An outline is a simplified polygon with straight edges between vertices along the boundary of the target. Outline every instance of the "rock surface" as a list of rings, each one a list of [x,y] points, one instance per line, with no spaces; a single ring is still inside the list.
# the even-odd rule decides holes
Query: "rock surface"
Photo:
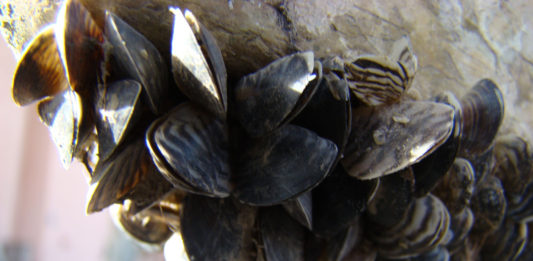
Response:
[[[481,78],[491,78],[501,87],[506,105],[506,113],[500,133],[513,132],[533,142],[533,134],[529,131],[533,125],[533,72],[533,26],[533,2],[525,0],[512,1],[452,0],[437,1],[425,0],[410,0],[403,2],[380,0],[375,1],[265,0],[234,1],[156,0],[145,1],[117,0],[80,0],[87,6],[99,24],[103,23],[104,10],[109,9],[136,28],[155,44],[169,62],[169,57],[172,16],[167,6],[178,6],[184,9],[190,9],[211,31],[217,40],[224,56],[230,79],[234,81],[243,75],[252,72],[281,56],[300,50],[313,50],[317,57],[339,56],[349,61],[362,54],[388,54],[394,41],[405,35],[409,36],[415,53],[418,57],[419,68],[410,91],[412,95],[427,99],[443,90],[450,90],[461,96]],[[56,10],[59,5],[58,0],[39,1],[7,0],[1,7],[2,33],[18,57],[24,45],[43,25],[54,20]]]

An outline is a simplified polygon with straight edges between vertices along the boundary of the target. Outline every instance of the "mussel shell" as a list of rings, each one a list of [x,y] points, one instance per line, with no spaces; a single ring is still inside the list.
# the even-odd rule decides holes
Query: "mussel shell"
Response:
[[[530,183],[524,192],[520,197],[520,202],[513,202],[512,204],[508,204],[507,208],[508,207],[506,215],[511,218],[518,222],[531,222],[533,219],[533,184]]]
[[[392,61],[388,57],[372,56],[361,57],[352,63],[345,63],[345,69],[350,88],[358,99],[367,105],[374,106],[391,103],[397,101],[408,88],[411,81],[403,68],[402,64],[396,61]]]
[[[453,237],[450,241],[446,246],[451,253],[455,253],[457,250],[463,246],[468,235],[473,225],[474,221],[474,217],[473,213],[469,207],[467,207],[462,209],[462,211],[451,215],[451,220],[450,229],[453,233]]]
[[[100,91],[96,107],[98,116],[96,125],[97,125],[99,149],[99,157],[103,160],[109,157],[115,149],[124,139],[127,133],[130,132],[132,127],[139,116],[140,96],[142,88],[141,84],[134,80],[124,80],[109,84],[104,90]]]
[[[282,203],[282,205],[289,215],[297,221],[302,225],[311,230],[313,225],[312,198],[312,194],[310,190],[293,199],[288,200]]]
[[[270,132],[288,122],[299,112],[310,99],[316,89],[316,84],[308,84],[316,77],[312,72],[314,67],[313,52],[308,51],[294,54],[278,59],[255,73],[245,76],[239,81],[235,87],[234,111],[237,119],[249,135],[256,137],[262,136]]]
[[[174,15],[174,20],[171,44],[172,60],[172,70],[175,81],[182,92],[193,101],[199,104],[221,119],[225,119],[227,105],[225,99],[226,95],[219,85],[217,85],[217,81],[226,77],[213,75],[219,73],[223,75],[224,71],[213,71],[208,64],[218,64],[222,61],[217,61],[213,62],[205,59],[217,59],[221,57],[215,56],[206,58],[196,37],[187,20],[179,8],[171,8],[170,10]],[[211,46],[214,42],[205,42],[201,44],[211,45],[207,48],[212,49],[218,49],[217,45]],[[215,67],[214,69],[220,69]]]
[[[215,197],[227,197],[230,192],[230,179],[228,134],[224,122],[191,103],[182,103],[166,115],[153,123],[147,133],[147,142],[152,158],[165,177],[175,186],[190,192]]]
[[[331,239],[326,249],[327,253],[327,260],[336,261],[346,260],[345,259],[355,246],[356,247],[360,242],[363,238],[363,224],[362,219],[358,218],[356,222],[352,225],[340,232]]]
[[[473,233],[484,234],[489,233],[497,229],[503,221],[507,206],[504,190],[500,181],[496,176],[487,176],[484,181],[478,184],[475,189],[475,192],[472,198],[471,207],[475,217],[475,223],[473,229]]]
[[[351,111],[349,97],[349,90],[346,81],[337,77],[332,74],[326,74],[320,82],[314,95],[305,107],[292,123],[306,128],[317,133],[320,137],[328,139],[335,143],[339,149],[338,156],[339,160],[343,153],[351,128]]]
[[[266,136],[256,139],[249,140],[246,144],[238,161],[234,179],[234,195],[243,202],[253,205],[273,205],[295,197],[314,187],[329,174],[337,154],[337,147],[330,141],[319,137],[314,133],[306,129],[292,125],[287,125]]]
[[[122,70],[131,78],[141,83],[145,92],[147,103],[151,110],[156,114],[163,112],[165,108],[162,108],[168,92],[167,79],[168,81],[167,68],[162,56],[153,44],[147,39],[124,21],[110,11],[106,11],[105,20],[105,34],[110,43],[113,46],[111,52],[114,56]]]
[[[13,99],[17,105],[24,106],[48,96],[53,96],[68,88],[68,84],[58,51],[54,33],[53,25],[44,28],[29,44],[25,50],[18,64],[14,74],[12,91]]]
[[[443,177],[438,185],[433,192],[433,194],[439,197],[444,202],[451,213],[457,213],[470,204],[470,201],[474,192],[475,182],[474,170],[470,162],[462,158],[456,158],[447,174]]]
[[[82,108],[80,96],[75,92],[68,89],[55,96],[42,101],[38,104],[38,111],[41,121],[49,128],[52,138],[52,139],[59,151],[59,155],[62,163],[65,168],[69,167],[76,152],[80,137],[80,126],[82,118]]]
[[[154,205],[153,209],[148,209],[135,214],[131,212],[125,207],[122,205],[116,204],[110,208],[113,219],[118,227],[128,235],[134,239],[151,247],[156,248],[160,247],[173,233],[169,228],[168,224],[163,220],[154,215],[158,212],[158,207]]]
[[[89,194],[89,200],[87,206],[87,213],[97,212],[114,203],[118,203],[126,198],[130,198],[135,205],[134,208],[138,211],[151,205],[172,189],[172,187],[161,175],[153,163],[146,147],[142,139],[138,139],[110,158],[99,162],[94,171]]]
[[[530,232],[533,231],[533,223],[529,222],[528,224],[527,222],[528,229],[528,233],[525,246],[520,255],[516,260],[517,261],[526,261],[533,260],[533,233]]]
[[[67,0],[64,4],[59,12],[55,30],[55,36],[60,56],[67,73],[67,78],[70,85],[74,90],[78,92],[84,101],[93,104],[93,98],[96,89],[96,85],[101,79],[101,64],[104,60],[104,51],[103,47],[105,40],[102,30],[96,24],[91,15],[81,2],[74,0]]]
[[[497,139],[494,146],[494,152],[496,163],[494,170],[494,174],[500,179],[505,190],[505,193],[510,205],[515,204],[521,201],[521,198],[527,188],[533,181],[533,155],[530,150],[527,142],[518,136],[511,135],[503,137]]]
[[[250,260],[251,235],[257,211],[255,208],[238,203],[233,198],[219,199],[214,199],[192,194],[188,194],[184,200],[183,211],[181,217],[181,232],[186,249],[190,260]]]
[[[372,184],[376,181],[362,181],[348,175],[341,165],[337,165],[331,174],[318,186],[312,191],[313,195],[313,232],[317,235],[324,237],[331,237],[355,223],[365,209],[368,198],[372,188]]]
[[[497,230],[486,239],[481,252],[481,256],[482,260],[492,261],[509,260],[516,260],[520,255],[524,249],[528,234],[528,226],[524,223],[517,223],[512,220],[506,220]]]
[[[428,193],[428,196],[417,199],[413,202],[402,219],[398,220],[396,225],[390,228],[381,229],[377,228],[372,228],[370,232],[370,236],[377,245],[379,255],[388,258],[402,258],[416,256],[422,253],[429,251],[442,244],[446,244],[451,237],[449,230],[450,216],[445,206],[438,198]]]
[[[448,250],[444,247],[443,246],[439,246],[427,252],[421,254],[417,256],[410,259],[410,261],[449,261],[450,259],[450,254]]]
[[[403,36],[395,41],[392,48],[390,56],[392,60],[396,61],[400,64],[402,69],[404,70],[407,77],[407,82],[406,86],[409,87],[412,82],[417,70],[418,66],[418,61],[416,55],[415,55],[409,39],[407,36]]]
[[[470,155],[470,157],[467,157],[471,164],[474,169],[474,173],[476,185],[481,182],[484,181],[487,176],[492,175],[496,161],[493,151],[493,145],[491,147],[481,154],[475,155]]]
[[[349,174],[360,179],[372,179],[393,173],[419,161],[436,149],[450,136],[453,126],[453,109],[447,105],[431,102],[406,102],[376,107],[361,107],[352,109],[352,130],[345,151],[345,156],[341,162]]]
[[[261,208],[258,215],[259,221],[259,228],[261,232],[261,237],[264,249],[265,257],[267,261],[281,261],[287,260],[304,261],[305,245],[305,228],[299,224],[296,220],[292,219],[280,206]]]
[[[497,85],[492,81],[488,79],[482,79],[464,96],[460,99],[462,106],[462,112],[463,126],[460,149],[461,155],[479,154],[487,150],[490,146],[500,126],[504,116],[504,102],[502,94]]]

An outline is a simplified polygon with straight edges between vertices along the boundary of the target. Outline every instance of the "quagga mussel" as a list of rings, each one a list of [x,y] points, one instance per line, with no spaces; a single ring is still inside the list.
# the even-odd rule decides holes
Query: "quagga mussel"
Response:
[[[514,135],[497,136],[504,114],[503,96],[494,80],[481,79],[461,98],[447,91],[431,100],[419,100],[407,94],[417,70],[417,59],[406,37],[397,41],[389,56],[363,56],[353,61],[345,61],[337,57],[317,58],[312,51],[302,51],[277,59],[256,72],[237,79],[228,79],[223,57],[214,37],[190,11],[170,7],[174,20],[169,53],[161,55],[151,42],[111,11],[106,12],[104,24],[101,28],[80,2],[69,0],[63,6],[55,23],[41,31],[29,45],[21,58],[13,80],[13,97],[18,106],[37,102],[40,119],[47,125],[65,168],[76,158],[86,165],[90,186],[86,212],[93,213],[110,207],[115,221],[124,232],[142,244],[169,252],[173,249],[184,249],[184,255],[192,260],[526,260],[532,259],[532,236],[527,234],[533,215],[533,155],[526,140]]]

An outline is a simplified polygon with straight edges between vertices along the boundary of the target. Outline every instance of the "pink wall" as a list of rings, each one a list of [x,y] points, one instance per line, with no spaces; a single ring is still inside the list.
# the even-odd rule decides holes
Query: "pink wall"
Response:
[[[0,62],[2,69],[0,73],[0,163],[1,168],[0,181],[0,260],[4,260],[5,255],[19,254],[17,259],[7,258],[7,260],[118,260],[146,259],[161,260],[160,254],[147,256],[139,252],[138,248],[115,229],[106,211],[88,216],[85,215],[85,204],[87,185],[83,174],[85,170],[82,165],[75,163],[68,171],[62,168],[56,149],[51,140],[47,129],[38,119],[35,104],[22,108],[16,106],[11,97],[11,80],[16,64],[14,57],[4,41],[0,39]],[[17,246],[22,246],[24,250],[17,251]]]

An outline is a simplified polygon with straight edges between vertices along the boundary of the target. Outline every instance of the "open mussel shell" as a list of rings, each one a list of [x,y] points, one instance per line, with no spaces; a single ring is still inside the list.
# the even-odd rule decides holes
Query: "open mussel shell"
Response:
[[[452,235],[449,232],[450,216],[444,204],[435,196],[428,194],[429,195],[415,200],[409,207],[403,218],[399,219],[393,227],[387,228],[372,227],[369,236],[377,245],[379,255],[388,258],[403,258],[415,256],[433,249],[438,246],[446,244],[450,240]]]
[[[333,74],[326,74],[320,82],[315,93],[300,114],[293,120],[293,124],[304,127],[317,133],[320,137],[328,139],[335,143],[339,149],[338,158],[340,158],[344,150],[351,128],[351,111],[349,97],[349,90],[346,81],[337,77]]]
[[[411,80],[403,67],[403,65],[396,61],[393,61],[387,57],[373,56],[359,58],[353,62],[345,64],[345,70],[347,74],[347,78],[351,90],[360,101],[370,106],[374,106],[391,103],[397,101],[409,87]]]
[[[109,157],[116,148],[118,144],[122,142],[127,134],[138,119],[140,102],[140,96],[142,88],[139,82],[132,80],[125,80],[116,82],[107,85],[107,87],[99,92],[96,109],[98,115],[97,120],[97,127],[99,143],[99,157],[103,160]]]
[[[168,86],[167,82],[168,78],[166,64],[159,52],[151,42],[121,19],[111,12],[106,11],[105,22],[105,34],[107,38],[112,46],[111,52],[117,61],[122,70],[124,70],[128,77],[132,78],[141,83],[145,92],[147,103],[153,113],[158,114],[162,112],[164,108],[161,108],[168,92]]]
[[[261,208],[258,215],[259,223],[259,228],[261,232],[262,245],[266,261],[282,261],[287,260],[304,261],[304,249],[306,232],[304,227],[300,225],[297,221],[293,219],[279,206]]]
[[[282,205],[289,215],[297,221],[302,225],[306,227],[307,229],[312,230],[313,222],[312,215],[313,217],[312,206],[313,206],[312,201],[312,192],[308,191],[293,199],[288,200],[282,203]]]
[[[153,123],[147,133],[147,143],[154,161],[165,177],[175,186],[190,192],[215,197],[227,197],[230,192],[230,179],[228,135],[225,124],[219,119],[203,110],[194,104],[187,102],[179,105],[169,113]]]
[[[469,205],[473,192],[474,194],[475,180],[474,171],[470,162],[462,158],[456,158],[452,166],[446,175],[442,178],[437,186],[432,193],[440,198],[446,205],[450,212],[455,213],[460,212],[465,207]]]
[[[313,232],[318,235],[324,237],[330,237],[345,229],[356,222],[366,207],[367,202],[373,186],[376,181],[362,181],[348,175],[341,165],[337,165],[331,174],[318,186],[312,191],[313,195]]]
[[[236,117],[247,133],[253,137],[258,137],[266,134],[286,123],[296,116],[310,99],[316,90],[316,84],[309,84],[316,76],[312,73],[314,66],[314,57],[313,52],[308,51],[294,54],[278,59],[255,73],[245,76],[238,82],[235,88],[234,111]]]
[[[492,81],[488,79],[483,79],[478,82],[467,94],[460,99],[462,106],[462,114],[463,126],[460,149],[460,154],[464,155],[479,154],[487,150],[490,146],[500,126],[504,116],[504,102],[502,94],[497,85]]]
[[[104,50],[103,46],[105,41],[102,30],[97,26],[91,15],[81,2],[74,0],[66,0],[59,12],[55,30],[55,36],[60,56],[67,73],[67,78],[71,87],[80,94],[81,98],[86,102],[93,104],[93,97],[95,93],[97,83],[101,80],[102,66],[104,59]]]
[[[452,133],[454,118],[454,112],[451,106],[432,102],[411,102],[408,101],[385,106],[373,107],[361,107],[352,109],[352,130],[344,153],[345,155],[341,162],[349,174],[360,179],[372,179],[393,173],[419,161],[439,147]]]
[[[479,234],[484,234],[492,232],[498,228],[503,221],[507,206],[504,190],[500,181],[496,176],[487,176],[483,182],[481,182],[476,186],[474,194],[471,201],[471,208],[475,217],[475,223],[472,231]]]
[[[99,211],[114,203],[118,203],[127,198],[131,200],[134,204],[135,209],[140,210],[151,205],[158,199],[162,197],[173,188],[161,175],[153,163],[142,138],[130,144],[121,151],[115,154],[109,159],[100,161],[94,170],[89,193],[89,200],[87,206],[87,213],[91,213]]]
[[[215,199],[193,194],[188,194],[185,198],[183,205],[183,211],[180,218],[181,232],[186,250],[190,260],[250,260],[250,256],[252,245],[252,232],[257,211],[256,208],[241,204],[232,198],[219,199]]]
[[[481,251],[481,256],[482,260],[492,261],[509,260],[516,260],[520,255],[524,249],[528,234],[528,226],[524,223],[517,223],[512,220],[507,219],[495,232],[487,237]]]
[[[206,29],[197,22],[191,14],[188,19],[183,14],[179,8],[171,8],[170,10],[174,15],[174,20],[171,46],[172,60],[172,70],[175,81],[182,92],[193,101],[199,104],[218,117],[222,119],[226,118],[227,105],[226,83],[220,83],[226,80],[225,70],[220,52],[213,39],[209,34],[204,32]],[[196,27],[195,31],[191,28],[191,24]],[[196,32],[201,39],[196,38],[195,32]],[[200,46],[198,40],[202,41]]]
[[[68,88],[68,83],[66,79],[64,70],[61,64],[61,60],[58,52],[54,34],[54,27],[52,25],[44,28],[32,41],[25,50],[16,68],[13,80],[12,92],[13,98],[17,105],[24,106],[48,96],[53,96]]]
[[[59,151],[59,155],[64,167],[68,169],[76,152],[80,136],[80,126],[82,118],[82,108],[80,96],[75,92],[68,89],[54,96],[40,102],[38,106],[38,111],[41,121],[48,127],[52,137],[52,139]]]
[[[234,195],[243,202],[253,205],[273,205],[295,197],[314,187],[328,175],[337,155],[337,147],[331,141],[321,138],[314,133],[304,128],[292,125],[287,125],[266,136],[256,139],[249,139],[239,158],[234,179]]]
[[[494,170],[494,174],[500,179],[505,190],[505,193],[510,205],[515,204],[521,201],[521,198],[527,188],[533,181],[533,155],[531,152],[527,142],[523,139],[514,135],[509,135],[497,139],[494,146],[494,152],[496,163]]]

